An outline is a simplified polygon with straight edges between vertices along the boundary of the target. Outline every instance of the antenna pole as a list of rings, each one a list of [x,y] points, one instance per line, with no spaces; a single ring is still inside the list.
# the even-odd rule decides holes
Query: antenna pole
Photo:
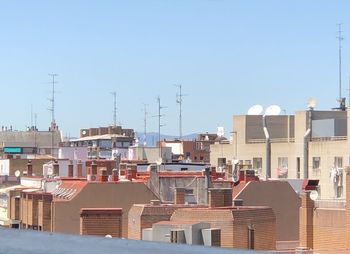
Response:
[[[341,103],[342,95],[342,83],[341,79],[342,73],[342,41],[344,38],[342,36],[342,32],[341,28],[342,24],[341,23],[336,25],[338,25],[338,38],[337,36],[338,41],[338,45],[339,49],[338,48],[339,54],[339,99]]]
[[[158,143],[159,153],[159,157],[162,158],[162,154],[161,137],[161,127],[165,125],[163,125],[161,123],[161,119],[164,115],[161,114],[161,109],[165,108],[162,106],[161,105],[161,101],[159,96],[157,97],[158,107],[158,116],[157,114],[158,120]]]
[[[147,142],[147,118],[148,114],[147,109],[147,104],[144,104],[144,146],[146,146]]]
[[[117,124],[117,105],[116,96],[116,92],[112,92],[111,94],[112,94],[114,99],[114,103],[113,118],[113,126],[115,127]]]
[[[182,107],[183,97],[186,95],[182,94],[182,86],[181,84],[179,85],[174,85],[179,88],[179,92],[180,93],[176,94],[176,103],[179,104],[179,138],[181,141],[182,137]]]
[[[50,100],[51,102],[51,108],[49,109],[51,112],[52,113],[51,118],[52,118],[51,123],[50,132],[51,130],[51,155],[53,159],[54,157],[54,131],[56,130],[55,115],[55,85],[57,82],[55,81],[55,77],[59,75],[58,74],[52,73],[51,74],[47,74],[52,77],[52,96]]]

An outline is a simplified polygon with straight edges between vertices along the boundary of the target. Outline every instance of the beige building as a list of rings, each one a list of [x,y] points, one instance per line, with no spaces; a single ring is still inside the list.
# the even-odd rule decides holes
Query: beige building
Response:
[[[251,165],[262,178],[278,178],[299,179],[308,178],[320,180],[319,195],[323,198],[343,198],[345,191],[345,181],[343,167],[349,164],[350,144],[348,137],[350,122],[350,111],[317,111],[310,109],[310,110],[297,112],[293,115],[262,116],[258,115],[245,115],[233,116],[232,141],[223,143],[218,142],[211,146],[211,156],[210,161],[212,165],[223,168],[230,161],[237,159],[240,164]]]

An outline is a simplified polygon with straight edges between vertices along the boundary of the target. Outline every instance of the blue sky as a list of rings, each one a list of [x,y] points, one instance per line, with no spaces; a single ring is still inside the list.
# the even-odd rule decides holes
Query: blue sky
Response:
[[[1,125],[12,125],[17,129],[23,129],[31,123],[31,104],[38,117],[39,129],[47,129],[50,122],[49,101],[50,89],[48,73],[58,73],[56,108],[56,120],[65,134],[76,137],[80,128],[109,125],[113,120],[113,98],[110,92],[117,91],[118,119],[124,127],[143,130],[143,103],[148,104],[149,116],[157,114],[156,96],[160,96],[165,109],[163,133],[178,134],[178,107],[175,101],[177,89],[173,84],[181,83],[185,94],[183,106],[183,133],[208,131],[215,132],[217,126],[225,126],[227,134],[232,129],[232,114],[245,114],[252,104],[261,104],[265,107],[272,104],[277,104],[288,113],[305,109],[308,97],[316,97],[319,109],[335,108],[338,95],[338,60],[337,23],[343,23],[344,36],[343,47],[343,95],[348,95],[348,77],[350,73],[350,1],[288,1],[180,0],[168,0],[88,1],[84,0],[36,1],[0,1],[0,86],[2,90],[2,109],[0,113]],[[148,121],[148,130],[157,131],[157,119],[150,117]]]

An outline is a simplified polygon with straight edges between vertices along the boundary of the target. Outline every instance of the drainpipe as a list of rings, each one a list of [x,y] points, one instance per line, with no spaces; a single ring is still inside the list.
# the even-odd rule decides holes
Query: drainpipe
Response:
[[[304,167],[304,179],[306,179],[310,176],[308,176],[309,158],[309,143],[311,131],[312,110],[311,108],[308,112],[308,128],[305,133],[304,136],[304,147],[303,151]]]
[[[266,179],[272,178],[271,177],[271,148],[270,137],[266,124],[266,117],[267,116],[263,115],[263,128],[265,136],[266,144]]]

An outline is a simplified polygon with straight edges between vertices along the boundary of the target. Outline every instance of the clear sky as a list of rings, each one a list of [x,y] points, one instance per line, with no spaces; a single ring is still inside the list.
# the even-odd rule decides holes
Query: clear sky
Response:
[[[30,1],[10,1],[0,0],[0,75],[1,97],[0,125],[12,125],[17,129],[23,129],[31,123],[31,106],[38,116],[39,129],[48,129],[50,121],[49,103],[50,89],[48,73],[57,73],[56,120],[63,132],[72,136],[77,136],[80,128],[96,127],[111,124],[113,120],[113,97],[110,92],[117,91],[118,119],[124,127],[143,131],[143,104],[148,103],[149,116],[157,114],[156,96],[160,96],[165,109],[163,133],[178,134],[178,107],[175,100],[177,89],[173,84],[182,84],[184,94],[183,133],[215,132],[217,126],[224,126],[227,134],[232,129],[232,114],[245,114],[252,104],[261,104],[265,107],[272,104],[277,104],[288,113],[305,109],[308,97],[314,97],[318,100],[317,109],[328,109],[337,105],[335,100],[338,96],[338,58],[337,23],[343,23],[344,36],[343,47],[343,94],[348,97],[348,78],[350,71],[350,1],[318,1],[292,0],[288,1],[206,0],[134,0],[88,1],[84,0]],[[157,119],[150,117],[148,121],[148,130],[157,131]]]

